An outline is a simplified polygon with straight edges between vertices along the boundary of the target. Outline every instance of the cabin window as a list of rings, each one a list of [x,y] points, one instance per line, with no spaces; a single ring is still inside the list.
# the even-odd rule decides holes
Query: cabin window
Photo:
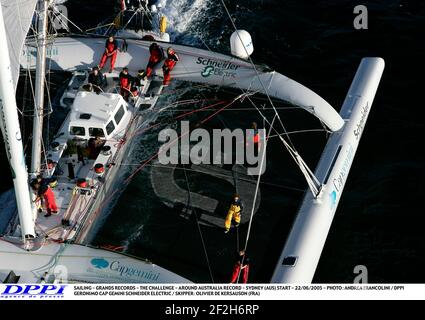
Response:
[[[109,135],[114,131],[115,127],[115,126],[112,120],[107,124],[106,129],[108,135]]]
[[[83,127],[75,126],[71,126],[70,130],[70,134],[72,135],[81,136],[85,136],[85,128]]]
[[[105,137],[104,132],[102,128],[91,128],[93,127],[89,128],[89,135],[92,137]]]
[[[119,109],[116,113],[114,117],[116,124],[118,125],[122,119],[125,113],[124,107],[121,105]]]

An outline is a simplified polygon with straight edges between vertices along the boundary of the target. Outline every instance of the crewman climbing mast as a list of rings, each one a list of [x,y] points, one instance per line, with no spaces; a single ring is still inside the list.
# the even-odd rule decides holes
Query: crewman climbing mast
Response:
[[[252,128],[254,131],[253,142],[256,147],[257,150],[257,152],[260,146],[260,137],[258,127],[256,122],[253,122],[252,124]]]
[[[232,221],[233,219],[235,222],[235,227],[238,227],[240,223],[242,210],[243,209],[241,200],[239,196],[240,195],[235,194],[233,198],[233,200],[228,211],[225,221],[225,233],[228,233],[231,227]]]
[[[233,283],[246,283],[248,282],[248,278],[250,266],[249,263],[249,259],[246,255],[245,251],[240,251],[238,255],[237,260],[233,268],[231,280],[230,282]]]
[[[145,79],[151,77],[153,71],[156,65],[157,65],[162,61],[164,57],[164,53],[162,48],[156,43],[154,42],[149,46],[150,56],[149,61],[146,68],[146,72]]]
[[[163,83],[164,86],[168,85],[171,79],[171,72],[175,66],[179,59],[178,55],[175,52],[173,48],[169,47],[167,50],[167,57],[162,68],[163,68],[163,72],[164,76]]]
[[[111,60],[110,65],[110,69],[109,71],[110,73],[114,71],[115,63],[117,58],[118,50],[118,44],[114,37],[110,36],[106,41],[105,46],[105,52],[104,52],[100,62],[99,67],[101,69],[105,66],[106,62],[110,57]]]

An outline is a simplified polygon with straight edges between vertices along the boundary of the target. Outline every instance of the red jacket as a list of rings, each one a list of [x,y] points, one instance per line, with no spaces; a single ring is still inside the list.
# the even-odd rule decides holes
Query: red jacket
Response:
[[[167,59],[165,61],[163,66],[164,72],[168,72],[172,71],[176,64],[179,60],[179,59],[178,55],[174,53],[173,55],[168,55]]]
[[[158,62],[162,60],[164,56],[164,54],[162,48],[158,46],[156,47],[151,45],[149,49],[150,53],[150,58],[149,60],[153,62]]]
[[[118,48],[118,44],[116,40],[112,41],[114,42],[109,42],[109,39],[107,39],[105,45],[105,47],[108,53],[109,54],[117,50]]]

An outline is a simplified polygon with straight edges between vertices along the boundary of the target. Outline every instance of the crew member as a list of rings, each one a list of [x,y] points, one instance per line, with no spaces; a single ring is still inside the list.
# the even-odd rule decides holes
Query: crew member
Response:
[[[39,197],[38,194],[39,189],[43,179],[42,178],[39,174],[38,176],[30,181],[30,186],[36,196],[35,200],[33,201],[38,212],[42,213],[43,203],[42,198]]]
[[[149,77],[151,77],[153,70],[157,64],[158,65],[164,58],[164,54],[163,50],[157,43],[153,42],[149,47],[150,55],[149,61],[146,68],[146,76],[145,80]]]
[[[232,272],[231,283],[244,283],[244,284],[248,282],[249,268],[249,258],[246,256],[245,251],[240,251],[237,257],[237,261],[234,266]]]
[[[243,207],[239,195],[235,194],[233,198],[233,200],[228,211],[225,221],[225,233],[228,233],[230,229],[233,219],[235,222],[235,226],[238,227],[240,223],[241,219],[241,215]]]
[[[131,92],[131,86],[132,78],[128,71],[128,69],[126,66],[122,71],[119,76],[120,89],[120,93],[125,100],[128,101],[128,98]]]
[[[163,85],[168,85],[170,81],[171,77],[171,72],[175,66],[179,59],[178,55],[175,52],[173,48],[169,47],[167,50],[167,57],[162,68],[163,68],[164,79],[163,80]]]
[[[253,141],[254,145],[258,146],[257,147],[257,149],[260,143],[260,137],[258,129],[257,124],[258,123],[254,122],[252,124],[252,129],[254,130],[254,134]]]
[[[253,136],[252,141],[246,141],[246,146],[247,146],[252,143],[254,146],[254,155],[257,156],[260,149],[261,142],[258,127],[256,122],[253,122],[251,127],[254,132]]]
[[[36,204],[41,198],[47,212],[44,217],[48,217],[58,212],[58,208],[57,207],[54,193],[48,184],[41,184],[37,181],[38,182],[35,182],[32,189],[37,191],[38,199],[36,199]]]
[[[142,69],[138,70],[138,73],[135,81],[135,85],[139,87],[143,87],[144,85],[144,81],[146,78],[146,71]]]
[[[96,159],[98,156],[101,148],[103,147],[104,143],[104,142],[99,135],[95,135],[97,136],[91,138],[88,140],[88,144],[89,158],[92,159]]]
[[[94,67],[92,73],[91,72],[88,78],[88,82],[91,86],[93,90],[94,91],[98,94],[101,92],[104,85],[105,81],[103,74],[100,72],[98,67]]]
[[[111,60],[109,73],[113,72],[117,56],[118,50],[118,44],[114,37],[110,36],[106,41],[105,46],[105,51],[102,57],[100,62],[99,67],[101,70],[105,65],[106,61],[110,58]]]

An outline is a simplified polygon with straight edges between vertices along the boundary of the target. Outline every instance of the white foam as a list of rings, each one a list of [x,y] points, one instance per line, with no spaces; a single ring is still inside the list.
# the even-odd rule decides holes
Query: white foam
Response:
[[[166,15],[168,22],[168,32],[170,33],[172,40],[189,32],[194,24],[202,19],[202,18],[206,13],[208,6],[208,0],[160,0],[157,2],[163,5],[162,13]],[[195,37],[184,37],[183,41],[187,44],[193,44],[197,41]]]

